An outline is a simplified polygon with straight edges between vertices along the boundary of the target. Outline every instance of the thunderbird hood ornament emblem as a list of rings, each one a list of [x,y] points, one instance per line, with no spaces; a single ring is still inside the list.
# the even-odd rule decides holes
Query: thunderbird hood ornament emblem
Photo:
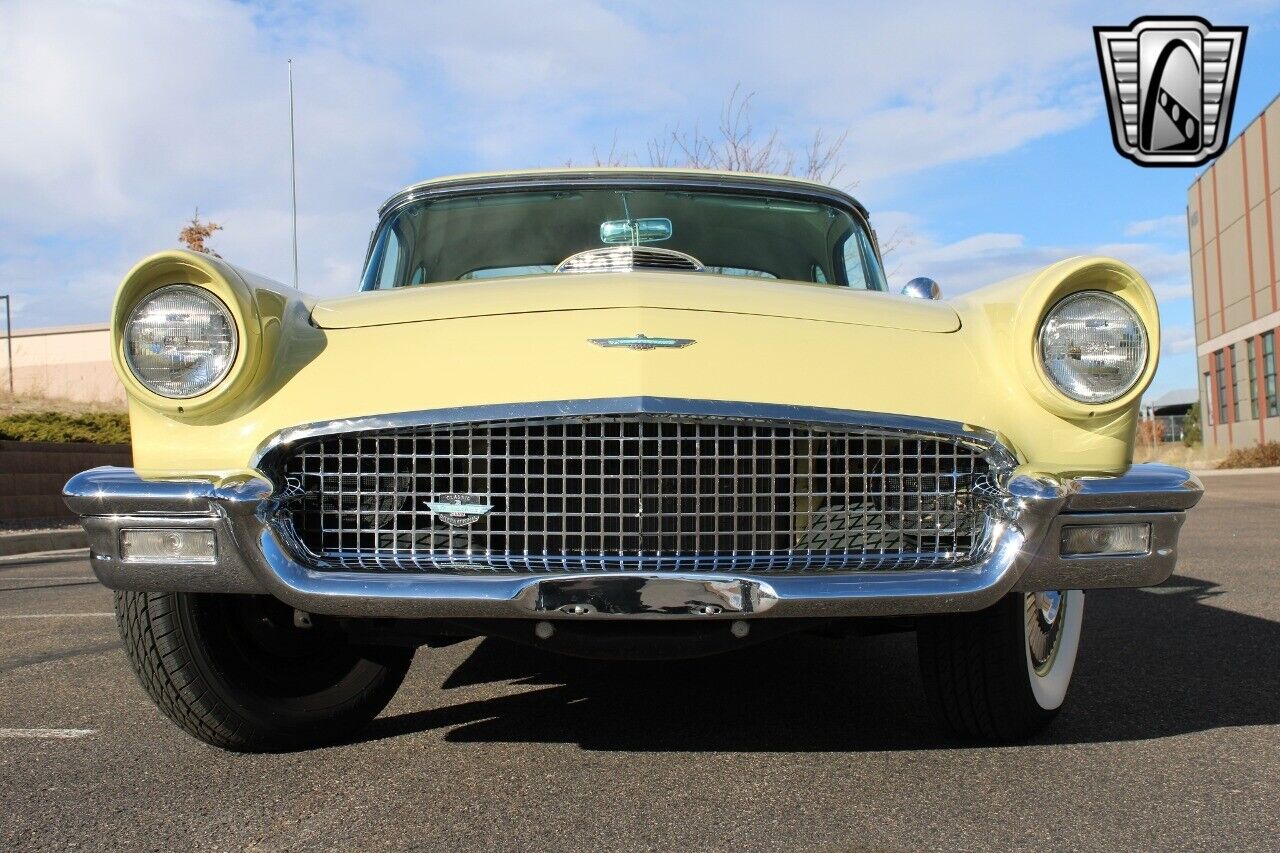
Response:
[[[450,493],[435,496],[427,505],[429,510],[440,521],[452,527],[470,526],[493,509],[492,504],[486,503],[483,497],[471,494]]]
[[[649,337],[640,332],[633,336],[589,339],[591,344],[607,348],[627,348],[635,350],[669,349],[684,348],[697,342],[693,339],[658,337]]]

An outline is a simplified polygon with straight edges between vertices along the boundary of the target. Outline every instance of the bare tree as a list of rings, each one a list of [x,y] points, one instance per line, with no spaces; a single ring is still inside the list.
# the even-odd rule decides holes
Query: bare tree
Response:
[[[210,239],[213,233],[224,228],[220,224],[210,221],[202,221],[199,216],[198,208],[197,206],[190,221],[183,227],[178,236],[178,241],[190,250],[220,258],[219,254],[205,243]]]
[[[665,128],[660,136],[648,141],[645,146],[645,159],[649,165],[657,167],[683,167],[790,175],[834,185],[845,169],[839,157],[847,138],[847,130],[832,138],[819,128],[802,151],[791,148],[782,140],[780,128],[774,127],[764,135],[758,134],[752,115],[754,93],[743,94],[740,86],[735,86],[723,105],[715,129],[709,132],[696,123],[690,131],[681,127]],[[635,164],[639,158],[632,152],[619,147],[618,135],[615,131],[607,153],[602,154],[598,148],[593,148],[593,160],[597,166],[625,166]]]
[[[661,135],[646,142],[643,161],[653,167],[682,167],[789,175],[835,186],[845,171],[841,156],[848,136],[848,129],[832,136],[819,127],[802,150],[791,147],[781,138],[780,128],[775,126],[765,134],[758,134],[752,115],[753,92],[744,94],[737,84],[723,104],[715,130],[707,132],[696,122],[690,131],[679,126],[664,129]],[[641,161],[634,152],[621,148],[616,130],[606,153],[593,146],[592,157],[596,166],[629,166]],[[897,228],[879,242],[883,257],[911,240],[902,228]],[[847,181],[838,185],[850,190],[857,182]]]

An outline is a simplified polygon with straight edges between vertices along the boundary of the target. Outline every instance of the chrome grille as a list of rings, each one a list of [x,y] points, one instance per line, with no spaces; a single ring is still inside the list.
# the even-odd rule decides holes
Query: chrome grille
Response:
[[[319,569],[472,573],[632,571],[779,572],[930,568],[966,565],[985,544],[987,467],[981,448],[947,437],[821,425],[702,417],[631,414],[438,425],[314,438],[293,448],[280,467],[290,495],[285,515],[295,541]]]

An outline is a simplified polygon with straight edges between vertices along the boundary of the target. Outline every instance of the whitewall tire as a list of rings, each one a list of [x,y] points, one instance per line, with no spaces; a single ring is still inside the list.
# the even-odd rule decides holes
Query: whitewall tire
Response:
[[[1055,717],[1066,699],[1080,645],[1085,594],[1080,590],[1025,594],[1011,592],[993,606],[975,613],[949,614],[922,619],[917,629],[921,674],[932,711],[946,726],[963,735],[1003,743],[1025,739],[1045,727]]]

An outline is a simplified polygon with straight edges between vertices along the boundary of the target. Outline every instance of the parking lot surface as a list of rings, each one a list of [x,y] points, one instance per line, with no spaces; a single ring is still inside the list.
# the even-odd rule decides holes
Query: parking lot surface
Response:
[[[1206,497],[1186,525],[1179,573],[1161,588],[1089,593],[1082,650],[1068,704],[1051,729],[1029,746],[991,748],[947,737],[926,716],[911,635],[842,640],[800,635],[713,658],[664,664],[570,661],[492,639],[420,652],[404,687],[382,717],[353,743],[296,754],[236,756],[186,737],[153,707],[128,669],[111,614],[111,593],[94,582],[85,558],[0,561],[0,848],[190,848],[673,849],[884,848],[1276,849],[1280,825],[1280,474],[1206,478]]]

